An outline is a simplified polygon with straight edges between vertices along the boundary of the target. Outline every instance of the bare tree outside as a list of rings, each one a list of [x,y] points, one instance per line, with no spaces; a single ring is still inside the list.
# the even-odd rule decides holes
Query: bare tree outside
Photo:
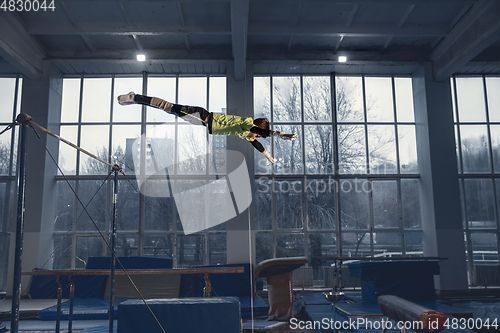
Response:
[[[256,174],[260,175],[256,181],[255,198],[257,210],[256,223],[258,230],[278,232],[297,229],[309,232],[309,258],[335,254],[337,250],[337,227],[339,222],[346,234],[341,245],[344,250],[352,255],[370,255],[371,225],[384,230],[399,229],[400,217],[399,203],[401,199],[405,207],[415,206],[413,215],[403,215],[405,228],[420,228],[418,184],[397,181],[369,180],[364,174],[378,174],[417,173],[414,127],[411,123],[396,125],[392,99],[393,94],[390,77],[382,80],[375,79],[363,96],[363,76],[335,76],[335,93],[332,95],[331,76],[294,76],[290,77],[254,78],[255,90],[254,104],[256,115],[270,117],[275,129],[299,134],[299,139],[292,143],[275,140],[273,144],[276,163],[273,176],[270,168],[256,156]],[[276,243],[259,242],[257,252],[263,255],[288,255],[305,253],[304,234],[276,236]],[[401,235],[392,238],[387,234],[377,234],[381,250],[402,251]],[[396,149],[396,140],[410,153],[401,153],[398,161]],[[313,266],[326,264],[312,260]],[[279,179],[281,175],[291,177],[287,180]],[[388,89],[379,90],[377,84]],[[301,207],[306,207],[305,215]],[[277,222],[273,228],[273,218]],[[302,197],[305,192],[305,204]]]

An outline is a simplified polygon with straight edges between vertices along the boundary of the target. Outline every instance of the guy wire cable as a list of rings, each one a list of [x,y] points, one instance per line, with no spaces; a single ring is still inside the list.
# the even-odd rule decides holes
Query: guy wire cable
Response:
[[[44,263],[39,269],[43,269],[47,263],[53,256],[56,251],[62,243],[64,239],[69,233],[71,230],[76,224],[80,217],[84,214],[85,210],[82,210],[78,216],[74,221],[68,230],[62,237],[60,241],[56,246],[52,252],[48,257]],[[110,176],[110,175],[115,171],[111,170],[107,177],[99,187],[87,204],[85,207],[87,208],[90,204],[94,198],[103,186],[108,180]],[[33,278],[37,276],[38,274],[37,272],[37,274],[33,276]],[[28,288],[30,287],[28,285],[24,291]]]
[[[0,132],[0,136],[1,135],[8,130],[13,128],[14,127],[18,124],[17,121],[14,121],[14,122],[8,125],[5,129]]]
[[[152,207],[149,205],[145,199],[145,196],[143,196],[142,200],[146,206],[154,216],[157,221],[162,225],[162,223],[160,219],[157,214],[153,211]],[[130,185],[136,192],[136,193],[140,194],[140,192],[134,185],[131,181],[129,177],[125,174],[123,170],[119,170]],[[189,262],[190,261],[192,266],[195,268],[196,266],[189,257],[186,256]],[[204,274],[200,273],[198,274],[202,275]]]
[[[163,332],[166,333],[165,329],[163,327],[145,299],[121,262],[118,258],[113,250],[93,219],[83,203],[78,196],[76,192],[70,184],[69,181],[48,149],[48,148],[34,127],[35,126],[41,129],[48,134],[54,136],[60,140],[79,150],[96,159],[108,165],[112,165],[110,163],[106,162],[92,154],[91,154],[71,143],[45,129],[39,125],[33,122],[32,118],[30,116],[24,115],[24,122],[33,129],[37,136],[44,146],[46,151],[49,155],[55,164],[70,188],[88,216],[94,225],[94,226],[103,240],[115,259],[119,264],[127,277],[150,312],[160,327]],[[115,172],[122,169],[115,165],[113,168]]]

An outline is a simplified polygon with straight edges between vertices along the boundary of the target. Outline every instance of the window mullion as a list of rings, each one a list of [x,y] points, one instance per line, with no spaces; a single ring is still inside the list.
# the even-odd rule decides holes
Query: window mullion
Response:
[[[337,189],[340,185],[339,172],[340,174],[339,155],[338,130],[337,115],[338,109],[337,111],[336,78],[336,74],[330,74],[331,90],[331,109],[333,129],[333,148],[334,168],[333,172],[334,180],[338,184]],[[340,191],[337,190],[335,194],[335,202],[333,203],[335,208],[336,224],[336,248],[338,256],[342,256],[342,234],[341,215],[340,208],[341,210],[340,199]]]

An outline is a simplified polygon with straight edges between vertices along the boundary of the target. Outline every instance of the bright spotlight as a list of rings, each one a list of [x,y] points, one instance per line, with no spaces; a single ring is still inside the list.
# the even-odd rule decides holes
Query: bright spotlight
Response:
[[[347,61],[347,57],[345,56],[339,56],[338,58],[338,62],[343,63]]]
[[[146,56],[143,54],[138,54],[137,57],[137,61],[144,61],[146,60]]]

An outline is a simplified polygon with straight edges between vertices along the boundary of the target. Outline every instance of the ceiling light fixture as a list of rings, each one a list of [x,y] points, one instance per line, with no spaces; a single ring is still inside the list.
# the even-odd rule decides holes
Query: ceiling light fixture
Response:
[[[146,56],[143,54],[138,54],[137,57],[137,61],[144,61],[146,60]]]
[[[345,56],[339,56],[338,58],[338,62],[341,63],[343,63],[347,61],[347,57]]]

